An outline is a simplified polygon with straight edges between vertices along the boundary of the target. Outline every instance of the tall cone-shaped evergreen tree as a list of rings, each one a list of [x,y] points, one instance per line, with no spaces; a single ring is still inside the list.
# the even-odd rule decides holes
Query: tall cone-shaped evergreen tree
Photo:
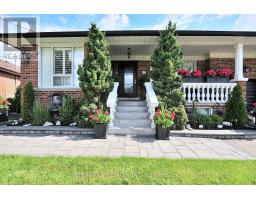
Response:
[[[236,85],[238,86],[235,86],[226,105],[226,111],[225,116],[226,120],[231,121],[232,121],[237,128],[242,128],[246,126],[248,118],[247,119],[247,114],[246,105],[244,101],[243,93],[242,92],[242,88],[240,84]]]
[[[155,50],[153,55],[151,58],[151,65],[152,69],[151,73],[151,77],[154,89],[161,106],[161,104],[173,109],[178,107],[179,113],[176,113],[178,117],[176,123],[176,128],[183,129],[188,120],[184,107],[185,100],[182,92],[180,88],[182,84],[181,76],[177,73],[180,68],[182,64],[182,50],[180,46],[176,37],[176,25],[170,21],[167,26],[165,30],[161,31],[159,41],[159,45]]]
[[[111,65],[111,60],[109,54],[108,48],[108,44],[103,33],[97,28],[96,24],[92,23],[90,29],[89,27],[88,40],[85,58],[82,66],[79,67],[78,72],[79,78],[80,84],[79,82],[80,87],[84,93],[85,99],[85,103],[88,104],[93,103],[97,104],[106,102],[106,98],[108,94],[111,90],[113,86],[112,72]]]

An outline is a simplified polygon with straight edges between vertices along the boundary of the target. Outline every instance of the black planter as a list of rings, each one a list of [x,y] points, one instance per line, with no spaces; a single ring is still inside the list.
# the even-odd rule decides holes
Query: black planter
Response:
[[[94,126],[95,138],[102,139],[106,139],[107,131],[108,124],[104,123],[96,123]]]
[[[169,140],[170,132],[170,128],[164,128],[158,125],[156,127],[156,138],[159,140]]]
[[[182,81],[185,83],[198,83],[202,82],[202,78],[200,77],[195,77],[189,76],[187,77],[182,77]]]
[[[6,111],[1,110],[0,113],[0,122],[3,122],[8,121],[8,116]]]
[[[228,83],[229,82],[229,78],[227,77],[222,77],[218,76],[214,77],[208,76],[206,78],[206,82],[209,83]]]

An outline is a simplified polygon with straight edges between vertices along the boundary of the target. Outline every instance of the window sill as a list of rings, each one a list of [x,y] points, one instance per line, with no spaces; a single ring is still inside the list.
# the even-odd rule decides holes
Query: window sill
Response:
[[[82,90],[78,87],[42,87],[38,88],[34,88],[35,91],[80,91]]]

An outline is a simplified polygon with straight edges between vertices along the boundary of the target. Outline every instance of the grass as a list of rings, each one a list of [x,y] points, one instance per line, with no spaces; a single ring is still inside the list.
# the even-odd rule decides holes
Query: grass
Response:
[[[80,157],[42,157],[14,156],[4,155],[0,157],[0,184],[256,184],[256,161],[250,160],[195,160],[183,159],[179,160],[163,159],[135,158],[130,158],[126,157],[120,158]]]

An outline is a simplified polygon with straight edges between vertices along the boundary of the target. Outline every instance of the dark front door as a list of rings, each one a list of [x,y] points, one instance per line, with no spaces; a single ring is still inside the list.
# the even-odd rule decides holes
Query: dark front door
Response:
[[[119,83],[118,96],[121,97],[137,97],[137,84],[136,86],[137,78],[137,62],[118,62],[113,65],[119,69],[113,69],[117,71],[118,73],[119,79]],[[116,74],[117,76],[117,73]]]

